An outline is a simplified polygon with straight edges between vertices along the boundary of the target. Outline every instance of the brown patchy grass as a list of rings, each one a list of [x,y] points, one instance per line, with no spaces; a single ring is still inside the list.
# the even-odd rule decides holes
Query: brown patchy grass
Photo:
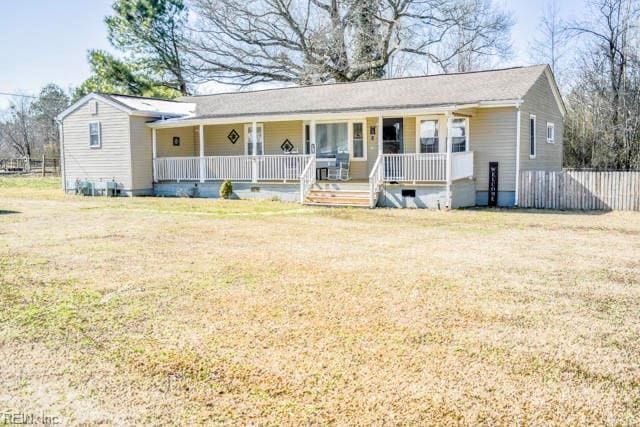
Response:
[[[58,182],[14,179],[0,179],[0,411],[56,414],[67,424],[215,423],[224,424],[534,424],[640,424],[640,215],[628,213],[589,214],[476,210],[447,212],[386,210],[315,209],[274,202],[221,201],[180,199],[93,199],[60,195]]]

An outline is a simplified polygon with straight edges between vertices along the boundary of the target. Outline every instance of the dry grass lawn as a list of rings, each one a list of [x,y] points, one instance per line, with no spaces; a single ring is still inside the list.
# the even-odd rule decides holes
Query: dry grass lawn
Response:
[[[43,413],[60,417],[65,424],[323,424],[575,425],[579,424],[640,425],[640,215],[631,213],[595,214],[476,210],[446,212],[304,208],[293,203],[140,198],[96,199],[62,195],[56,180],[0,178],[0,412]]]

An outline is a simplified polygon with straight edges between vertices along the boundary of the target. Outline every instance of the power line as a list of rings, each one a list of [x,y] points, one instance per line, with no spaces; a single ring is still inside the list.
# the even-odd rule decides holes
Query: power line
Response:
[[[0,92],[0,95],[10,96],[14,96],[28,98],[32,98],[34,99],[38,97],[31,95],[27,95],[14,93],[4,92]]]

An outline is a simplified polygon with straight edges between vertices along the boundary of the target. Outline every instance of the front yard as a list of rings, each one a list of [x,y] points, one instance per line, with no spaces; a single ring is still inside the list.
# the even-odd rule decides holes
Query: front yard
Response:
[[[135,198],[86,198],[62,195],[56,179],[0,178],[0,412],[55,415],[65,424],[215,423],[272,424],[640,424],[640,213],[592,214],[478,210],[452,211],[317,209],[276,202]]]

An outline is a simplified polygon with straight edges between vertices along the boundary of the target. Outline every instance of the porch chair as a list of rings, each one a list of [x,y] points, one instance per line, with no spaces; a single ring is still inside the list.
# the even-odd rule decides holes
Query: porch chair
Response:
[[[336,165],[328,168],[327,175],[327,180],[340,180],[345,181],[349,180],[349,170],[350,162],[349,153],[337,153],[336,158]]]

